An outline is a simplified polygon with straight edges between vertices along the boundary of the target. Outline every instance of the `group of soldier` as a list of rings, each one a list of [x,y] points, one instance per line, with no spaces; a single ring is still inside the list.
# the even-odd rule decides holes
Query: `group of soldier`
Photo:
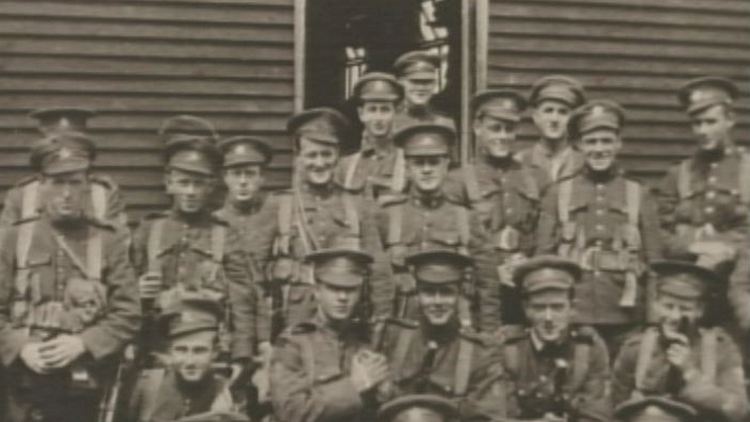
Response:
[[[3,366],[5,421],[116,421],[137,422],[274,420],[279,422],[370,421],[741,421],[748,416],[748,404],[741,347],[747,347],[750,321],[750,157],[731,141],[737,87],[729,80],[711,76],[688,82],[677,94],[698,142],[693,155],[669,171],[661,184],[651,189],[626,175],[619,162],[626,111],[612,100],[590,100],[577,80],[557,75],[538,79],[527,96],[509,89],[485,90],[472,97],[470,124],[478,151],[475,162],[451,165],[458,139],[454,122],[429,106],[437,86],[435,57],[413,51],[396,60],[395,75],[371,71],[358,81],[352,94],[363,129],[359,152],[341,157],[341,146],[353,138],[345,116],[331,108],[313,108],[294,115],[287,123],[294,151],[292,189],[271,193],[262,188],[275,149],[265,140],[247,136],[220,138],[211,123],[194,115],[169,118],[159,130],[165,166],[164,183],[172,207],[147,217],[131,233],[117,184],[93,170],[96,149],[85,123],[94,113],[83,109],[59,108],[34,111],[42,136],[31,147],[30,162],[35,174],[7,191],[0,228],[0,357]],[[520,123],[528,110],[541,137],[533,147],[519,152],[515,144]],[[223,205],[215,206],[218,190],[224,190]]]

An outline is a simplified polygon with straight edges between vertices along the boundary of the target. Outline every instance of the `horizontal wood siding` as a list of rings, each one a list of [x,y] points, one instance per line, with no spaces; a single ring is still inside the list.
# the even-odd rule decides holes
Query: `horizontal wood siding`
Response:
[[[21,1],[0,1],[0,187],[3,191],[28,173],[28,144],[38,137],[34,121],[26,116],[31,109],[52,106],[86,106],[100,112],[89,124],[98,146],[97,169],[110,175],[121,184],[131,217],[137,219],[146,212],[163,208],[168,202],[163,193],[160,145],[156,132],[163,119],[176,114],[194,114],[211,120],[223,136],[251,133],[271,140],[276,152],[269,178],[270,188],[288,186],[291,165],[290,144],[284,133],[285,121],[294,109],[294,0],[69,0],[47,1],[26,0]]]
[[[703,75],[714,75],[732,78],[739,84],[743,96],[738,105],[739,124],[735,132],[739,142],[746,145],[749,141],[750,117],[750,38],[750,0],[490,0],[487,83],[492,87],[511,87],[526,93],[536,78],[551,74],[566,74],[577,78],[585,84],[590,98],[609,98],[620,102],[628,110],[624,154],[626,166],[634,174],[651,181],[659,177],[669,165],[690,153],[693,147],[689,123],[677,100],[676,91],[686,80]],[[532,122],[527,118],[522,131],[522,143],[530,144],[536,135]]]

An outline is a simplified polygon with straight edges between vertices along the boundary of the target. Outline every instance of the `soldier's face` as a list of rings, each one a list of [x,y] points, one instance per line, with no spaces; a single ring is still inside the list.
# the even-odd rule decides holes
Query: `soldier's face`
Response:
[[[445,156],[408,156],[406,162],[406,169],[410,179],[419,191],[431,193],[437,191],[442,185],[444,180],[448,173],[449,162],[449,158]]]
[[[337,147],[317,142],[302,138],[299,144],[300,148],[299,155],[299,159],[305,179],[309,183],[315,185],[324,185],[330,182],[333,178],[335,169],[339,156],[339,151]]]
[[[591,170],[598,171],[605,171],[610,169],[614,164],[617,156],[622,147],[622,143],[618,134],[612,130],[604,129],[599,129],[583,134],[578,144],[580,150],[584,155],[586,164]]]
[[[395,113],[395,106],[392,102],[386,101],[366,101],[362,106],[358,107],[358,113],[360,120],[363,124],[366,132],[371,136],[380,138],[388,136],[391,132],[392,124]]]
[[[332,321],[343,321],[351,318],[355,307],[360,298],[360,287],[348,287],[336,286],[319,282],[316,285],[316,297],[320,309],[326,318]]]
[[[188,214],[195,213],[205,209],[208,203],[209,197],[214,187],[214,179],[206,176],[182,171],[176,169],[172,169],[165,175],[165,182],[167,193],[172,196],[176,208],[181,212]]]
[[[566,104],[558,101],[550,100],[543,100],[535,107],[532,116],[534,122],[544,139],[553,140],[559,140],[567,137],[567,126],[571,112],[571,108]]]
[[[524,306],[526,317],[535,335],[541,340],[547,342],[554,342],[559,340],[568,329],[573,314],[573,310],[569,291],[563,290],[556,290],[550,289],[531,294],[524,302]]]
[[[698,299],[683,298],[663,293],[659,293],[654,304],[654,309],[658,320],[664,329],[671,332],[677,331],[679,328],[683,319],[686,319],[694,326],[703,315],[704,309],[701,303]]]
[[[499,119],[489,116],[485,116],[475,120],[474,125],[474,133],[477,140],[489,155],[496,158],[504,158],[510,155],[517,136],[517,123]]]
[[[47,175],[43,176],[42,184],[44,192],[43,197],[47,199],[46,205],[46,209],[51,218],[55,220],[67,220],[80,218],[83,212],[86,193],[89,188],[88,174],[86,170],[56,175]]]
[[[169,350],[171,362],[176,373],[184,382],[193,383],[202,381],[208,373],[212,363],[217,356],[216,343],[216,333],[209,331],[203,331],[184,335],[173,340]]]
[[[434,326],[440,326],[445,325],[452,321],[456,314],[460,288],[458,283],[442,284],[437,284],[418,282],[417,297],[422,313],[428,322]]]
[[[402,77],[400,80],[404,88],[404,97],[405,101],[408,105],[419,106],[424,106],[428,105],[431,99],[437,92],[438,87],[436,78],[424,79],[411,79],[407,77]]]
[[[700,148],[704,150],[711,150],[725,146],[729,142],[731,131],[735,123],[733,113],[729,111],[722,105],[715,105],[697,113],[691,116],[691,123],[693,132],[698,142]]]
[[[254,198],[264,182],[264,179],[260,165],[244,165],[231,167],[224,170],[224,181],[227,187],[229,198],[234,202],[245,202]]]

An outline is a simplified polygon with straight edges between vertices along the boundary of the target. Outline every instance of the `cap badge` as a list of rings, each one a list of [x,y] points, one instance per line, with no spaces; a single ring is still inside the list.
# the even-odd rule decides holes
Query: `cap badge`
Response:
[[[58,153],[58,158],[63,159],[67,159],[72,157],[73,156],[73,152],[70,149],[66,148],[61,148]]]

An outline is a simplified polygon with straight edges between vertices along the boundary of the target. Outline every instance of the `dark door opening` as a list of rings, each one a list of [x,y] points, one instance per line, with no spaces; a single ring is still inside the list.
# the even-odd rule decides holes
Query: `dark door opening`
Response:
[[[426,50],[442,57],[441,90],[433,100],[433,105],[439,110],[451,116],[459,123],[461,108],[461,0],[306,0],[304,104],[306,108],[320,106],[332,106],[342,111],[358,124],[354,107],[347,100],[355,81],[363,74],[370,71],[392,72],[392,65],[398,56],[410,50]],[[345,151],[356,149],[359,145],[345,145]]]

